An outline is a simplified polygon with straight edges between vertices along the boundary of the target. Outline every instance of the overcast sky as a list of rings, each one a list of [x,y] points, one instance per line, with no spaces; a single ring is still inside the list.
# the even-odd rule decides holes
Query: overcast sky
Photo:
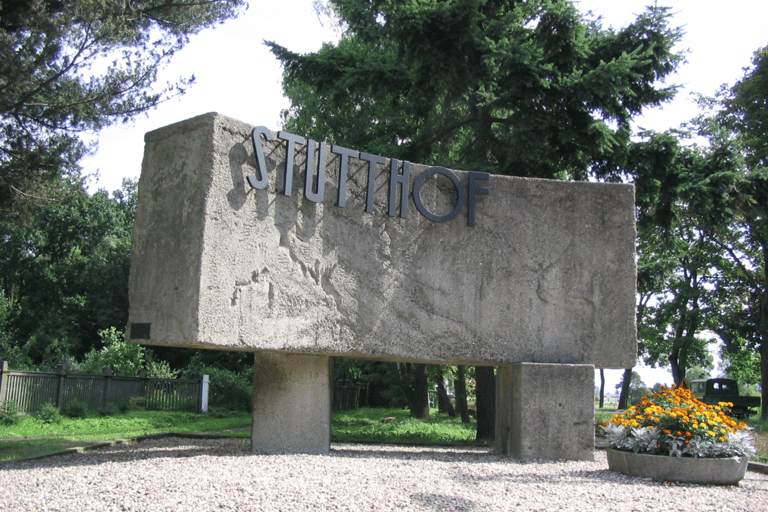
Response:
[[[144,133],[207,112],[217,112],[251,124],[279,129],[280,113],[289,104],[282,96],[280,67],[262,43],[266,39],[301,53],[316,51],[325,42],[334,41],[337,36],[326,20],[321,21],[312,9],[312,0],[282,0],[278,2],[251,0],[251,6],[244,15],[223,25],[195,36],[187,47],[177,55],[161,76],[160,84],[194,73],[198,82],[183,97],[169,101],[136,122],[107,129],[98,134],[99,150],[95,155],[83,161],[84,173],[98,173],[98,180],[91,180],[89,190],[104,188],[110,191],[120,188],[123,177],[138,178],[141,170]],[[683,27],[686,33],[679,48],[688,50],[687,61],[668,82],[683,86],[676,100],[637,119],[637,126],[660,131],[678,126],[698,114],[690,93],[713,94],[722,83],[732,84],[743,76],[743,68],[750,65],[754,51],[768,44],[768,0],[733,0],[729,2],[716,2],[712,0],[669,0],[658,4],[670,6],[675,15],[671,24]],[[582,0],[579,5],[582,12],[590,10],[603,17],[604,26],[622,27],[630,23],[649,1],[625,0]],[[646,370],[640,372],[647,384],[671,383],[670,372]],[[622,373],[618,370],[607,372],[608,390],[613,390]]]

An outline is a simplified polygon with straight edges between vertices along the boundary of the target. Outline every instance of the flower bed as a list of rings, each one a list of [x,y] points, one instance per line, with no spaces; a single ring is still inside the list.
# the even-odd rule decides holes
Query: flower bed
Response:
[[[643,399],[640,403],[630,408],[623,414],[614,416],[603,425],[603,430],[610,446],[616,450],[681,457],[714,458],[755,455],[755,448],[745,423],[735,421],[727,414],[732,404],[723,402],[716,406],[707,405],[695,398],[690,390],[679,388],[662,388],[661,391]]]

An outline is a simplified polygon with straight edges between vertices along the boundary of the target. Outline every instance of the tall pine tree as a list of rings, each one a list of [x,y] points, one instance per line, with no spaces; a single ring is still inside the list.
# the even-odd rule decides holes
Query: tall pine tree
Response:
[[[192,79],[182,79],[157,91],[155,85],[158,71],[176,51],[183,47],[189,36],[237,15],[244,5],[244,0],[133,0],[129,2],[112,0],[1,0],[0,5],[0,220],[18,221],[29,210],[78,192],[81,184],[79,161],[89,149],[78,136],[83,132],[94,132],[115,122],[127,120],[154,107],[168,97],[182,93]]]
[[[616,31],[582,15],[570,1],[454,0],[432,1],[406,0],[328,0],[344,31],[337,45],[328,44],[316,53],[301,55],[273,43],[268,43],[284,66],[284,89],[292,104],[285,116],[287,130],[415,162],[519,176],[585,179],[591,174],[604,179],[617,179],[626,156],[634,116],[673,97],[676,87],[662,85],[682,58],[671,50],[682,34],[669,26],[669,12],[663,8],[651,8],[626,27]]]

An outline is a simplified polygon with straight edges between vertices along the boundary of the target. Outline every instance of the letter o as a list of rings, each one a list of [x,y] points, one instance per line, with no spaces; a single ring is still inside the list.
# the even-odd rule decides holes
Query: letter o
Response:
[[[418,210],[423,216],[432,221],[440,223],[449,221],[457,217],[463,208],[465,200],[465,191],[457,175],[444,167],[434,166],[426,169],[419,174],[414,181],[412,190],[412,194],[415,205]],[[448,178],[453,184],[457,193],[457,202],[452,211],[445,215],[436,215],[431,212],[423,205],[420,195],[420,190],[426,178],[435,174],[439,174]]]

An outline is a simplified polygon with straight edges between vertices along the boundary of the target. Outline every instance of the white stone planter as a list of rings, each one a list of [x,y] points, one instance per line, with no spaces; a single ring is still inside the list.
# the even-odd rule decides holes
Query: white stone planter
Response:
[[[607,449],[609,469],[626,475],[653,479],[663,481],[670,481],[711,485],[735,485],[744,477],[748,464],[748,457],[712,458],[681,458],[670,456],[643,454]]]

